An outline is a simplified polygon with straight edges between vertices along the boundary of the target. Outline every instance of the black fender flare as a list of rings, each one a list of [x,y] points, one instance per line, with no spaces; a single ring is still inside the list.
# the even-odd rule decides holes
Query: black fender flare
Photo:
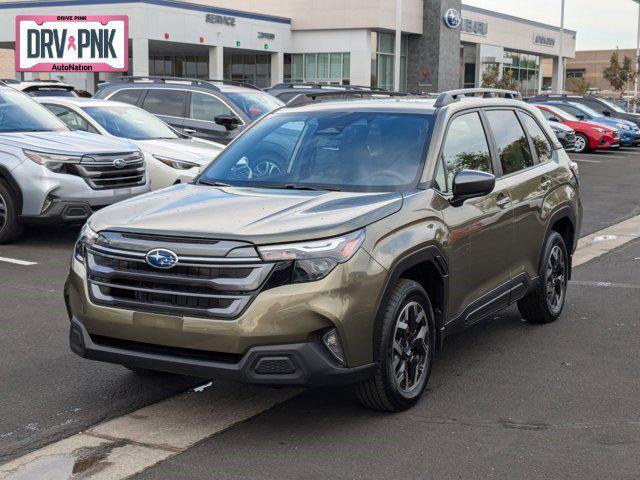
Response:
[[[563,205],[556,209],[550,216],[547,222],[544,240],[546,241],[553,225],[559,220],[566,218],[570,221],[574,231],[573,245],[566,245],[570,260],[577,245],[577,237],[580,233],[576,231],[576,215],[573,209],[570,205]],[[538,272],[540,272],[542,265],[542,258],[544,246],[543,242],[540,251],[538,265]],[[569,261],[569,271],[568,278],[570,281],[572,272],[571,261]]]
[[[393,287],[402,274],[412,267],[421,263],[428,262],[433,264],[441,276],[443,283],[444,296],[443,301],[443,310],[439,316],[434,313],[434,317],[436,325],[436,344],[438,348],[442,346],[443,339],[442,329],[445,323],[444,318],[446,314],[449,283],[449,270],[444,253],[439,246],[432,244],[420,247],[403,255],[390,269],[388,278],[377,306],[374,328],[374,345],[378,345],[378,338],[376,338],[380,329],[379,327],[382,321],[383,307],[389,299]],[[378,352],[374,350],[374,361],[378,361]]]

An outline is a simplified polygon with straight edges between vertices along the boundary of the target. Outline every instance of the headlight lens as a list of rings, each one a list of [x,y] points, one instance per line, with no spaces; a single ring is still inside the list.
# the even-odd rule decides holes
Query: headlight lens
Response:
[[[184,160],[176,159],[168,157],[157,155],[153,155],[155,158],[166,165],[178,170],[186,170],[200,166],[197,163]]]
[[[81,230],[78,238],[75,245],[74,256],[78,261],[83,262],[85,258],[85,247],[87,244],[91,245],[96,243],[100,235],[94,231],[90,228],[88,222],[84,224]]]
[[[81,160],[81,156],[76,156],[53,154],[27,150],[23,150],[25,156],[34,162],[45,167],[54,172],[63,172],[65,165],[72,164],[79,164]]]
[[[356,231],[339,237],[313,241],[289,244],[263,246],[258,248],[261,257],[266,261],[294,261],[294,265],[292,277],[292,283],[298,283],[318,280],[329,274],[338,264],[346,262],[353,257],[363,242],[365,237],[364,229]]]

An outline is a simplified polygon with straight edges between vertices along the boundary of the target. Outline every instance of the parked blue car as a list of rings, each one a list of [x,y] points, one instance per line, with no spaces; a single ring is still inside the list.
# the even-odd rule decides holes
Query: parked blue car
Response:
[[[603,124],[620,130],[620,146],[626,146],[636,145],[640,144],[640,128],[634,123],[630,121],[618,118],[607,117],[594,110],[587,106],[563,100],[553,100],[555,101],[538,102],[536,103],[552,105],[574,116],[580,120],[588,120]]]

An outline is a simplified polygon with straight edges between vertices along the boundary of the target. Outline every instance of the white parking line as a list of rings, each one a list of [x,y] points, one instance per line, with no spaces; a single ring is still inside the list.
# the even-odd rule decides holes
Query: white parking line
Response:
[[[599,164],[603,162],[598,160],[593,160],[581,158],[572,158],[572,160],[581,163],[583,162],[588,163],[597,163]]]
[[[95,426],[83,432],[51,444],[0,466],[0,480],[24,480],[44,477],[43,472],[56,474],[45,478],[69,479],[80,474],[84,478],[121,480],[127,478],[184,451],[198,442],[265,411],[277,404],[286,401],[299,393],[300,389],[273,389],[216,381],[204,382],[201,386],[184,393],[173,396],[123,416]],[[574,267],[585,263],[634,239],[640,238],[640,215],[627,220],[580,239],[573,260]]]
[[[9,263],[25,266],[28,266],[37,265],[37,262],[34,262],[17,259],[5,257],[0,257],[0,262],[4,262]]]

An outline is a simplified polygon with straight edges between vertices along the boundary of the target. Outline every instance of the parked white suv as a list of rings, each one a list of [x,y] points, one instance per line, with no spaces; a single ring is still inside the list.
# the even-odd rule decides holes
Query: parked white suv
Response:
[[[190,183],[219,153],[225,146],[208,140],[194,138],[178,132],[159,118],[138,107],[122,102],[74,97],[41,97],[36,100],[46,107],[73,130],[81,130],[102,135],[130,139],[144,152],[152,191],[179,183]]]
[[[18,237],[25,223],[38,223],[83,222],[96,209],[147,192],[150,188],[143,155],[137,146],[128,140],[106,137],[84,132],[73,132],[45,108],[26,95],[12,88],[0,84],[0,244],[10,242]]]

